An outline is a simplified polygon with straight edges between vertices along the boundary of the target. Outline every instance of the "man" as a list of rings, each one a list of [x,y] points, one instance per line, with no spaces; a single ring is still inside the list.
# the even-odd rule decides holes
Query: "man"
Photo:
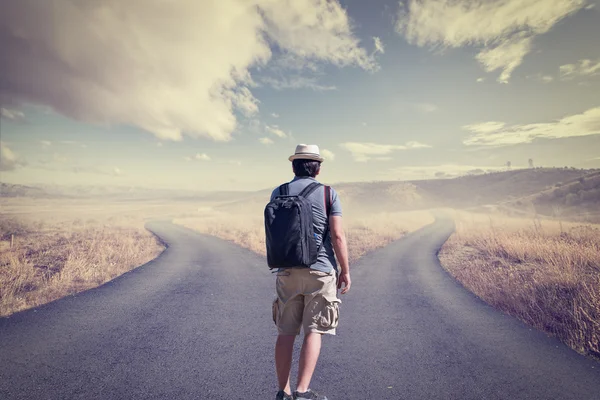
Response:
[[[351,286],[346,239],[342,223],[342,214],[341,203],[334,189],[327,190],[321,185],[306,197],[312,205],[314,235],[318,246],[317,262],[307,267],[278,269],[276,284],[277,298],[273,304],[273,316],[278,329],[278,336],[275,348],[275,360],[279,389],[276,400],[327,400],[327,398],[310,389],[309,385],[320,353],[322,334],[334,335],[339,315],[337,289],[341,289],[342,294],[347,293]],[[296,146],[295,154],[289,157],[295,177],[288,185],[288,195],[297,195],[310,184],[315,182],[323,160],[316,145],[301,145]],[[304,330],[304,339],[300,355],[297,386],[292,396],[290,385],[290,374],[294,341],[302,326]],[[330,211],[327,219],[325,194],[330,193]],[[271,195],[271,200],[278,196],[280,188],[276,188]],[[339,271],[336,261],[336,255],[339,262]]]

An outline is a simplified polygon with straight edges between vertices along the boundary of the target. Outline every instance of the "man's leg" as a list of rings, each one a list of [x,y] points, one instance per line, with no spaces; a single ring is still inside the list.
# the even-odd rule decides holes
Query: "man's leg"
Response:
[[[321,346],[321,339],[322,334],[313,332],[305,334],[304,340],[300,355],[298,376],[297,391],[302,393],[307,391],[319,357]]]
[[[278,379],[279,389],[284,390],[287,394],[291,394],[290,381],[290,374],[295,336],[296,335],[278,335],[275,348],[275,356],[276,370]]]

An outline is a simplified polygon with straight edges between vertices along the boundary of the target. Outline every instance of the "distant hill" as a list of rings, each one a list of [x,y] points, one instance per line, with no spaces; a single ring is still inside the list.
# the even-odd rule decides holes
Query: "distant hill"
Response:
[[[0,197],[56,198],[85,199],[124,200],[135,200],[139,201],[144,200],[178,200],[183,201],[190,200],[202,202],[222,202],[232,198],[237,199],[252,194],[252,192],[204,192],[189,190],[157,189],[153,189],[133,186],[104,186],[82,185],[71,186],[51,185],[30,186],[14,184],[0,183]]]
[[[334,185],[345,203],[351,206],[372,209],[376,208],[383,211],[392,210],[406,210],[439,207],[468,208],[491,204],[499,204],[517,200],[524,197],[537,195],[556,186],[588,179],[587,176],[591,174],[600,175],[600,171],[548,168],[537,168],[535,169],[524,169],[465,176],[449,179],[422,180],[401,182],[395,181],[363,183],[342,183]]]
[[[559,182],[549,188],[538,193],[508,202],[507,206],[523,211],[531,211],[533,210],[539,214],[565,218],[578,217],[587,221],[600,223],[600,171],[596,171],[569,181]]]
[[[340,196],[344,209],[356,213],[367,211],[379,211],[384,212],[423,209],[439,207],[470,208],[508,203],[526,197],[535,195],[567,182],[576,182],[594,171],[587,170],[548,168],[537,168],[535,169],[525,169],[466,176],[450,179],[407,181],[393,181],[338,183],[333,185]],[[229,201],[216,208],[224,211],[235,210],[241,213],[247,212],[258,213],[266,203],[271,190],[264,190],[241,198],[231,197]]]
[[[17,197],[40,198],[49,198],[54,197],[41,188],[14,184],[0,183],[0,197]]]
[[[340,183],[333,185],[339,194],[345,211],[352,213],[401,211],[442,207],[477,209],[493,207],[508,212],[551,215],[572,218],[594,219],[600,208],[600,170],[587,170],[563,168],[532,168],[465,176],[451,179]],[[169,201],[188,201],[208,204],[215,209],[225,212],[248,213],[261,215],[272,189],[250,192],[201,192],[181,190],[152,189],[133,187],[110,187],[78,186],[74,187],[46,186],[40,188],[2,183],[0,197],[26,197],[41,198],[56,197],[106,199],[121,201],[142,201],[146,200]]]
[[[412,181],[418,188],[422,196],[430,202],[432,206],[439,205],[462,208],[501,203],[527,196],[533,195],[562,183],[576,180],[589,174],[590,170],[567,169],[557,168],[533,168],[499,172],[493,172],[480,175],[465,176],[452,179]]]

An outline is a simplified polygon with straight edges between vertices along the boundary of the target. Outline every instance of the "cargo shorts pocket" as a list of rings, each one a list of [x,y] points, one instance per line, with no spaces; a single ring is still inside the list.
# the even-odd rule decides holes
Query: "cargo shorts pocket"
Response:
[[[325,272],[317,270],[312,270],[312,268],[309,272],[309,274],[314,276],[321,277],[325,277],[332,276],[334,275],[333,271],[331,272]]]
[[[272,314],[273,322],[277,325],[279,318],[279,301],[277,298],[273,300],[272,307]]]
[[[317,325],[322,328],[327,329],[332,329],[338,327],[339,317],[339,306],[341,302],[337,297],[333,296],[323,296],[324,302],[323,308],[317,316],[316,321]]]

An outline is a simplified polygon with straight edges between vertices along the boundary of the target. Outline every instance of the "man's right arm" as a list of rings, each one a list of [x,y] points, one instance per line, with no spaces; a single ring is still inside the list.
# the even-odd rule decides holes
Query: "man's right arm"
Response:
[[[342,215],[332,215],[329,219],[332,244],[337,258],[340,265],[341,271],[338,280],[338,289],[342,289],[340,294],[345,294],[350,289],[351,283],[348,258],[348,254],[346,238],[343,226]],[[345,285],[343,289],[341,285]]]

